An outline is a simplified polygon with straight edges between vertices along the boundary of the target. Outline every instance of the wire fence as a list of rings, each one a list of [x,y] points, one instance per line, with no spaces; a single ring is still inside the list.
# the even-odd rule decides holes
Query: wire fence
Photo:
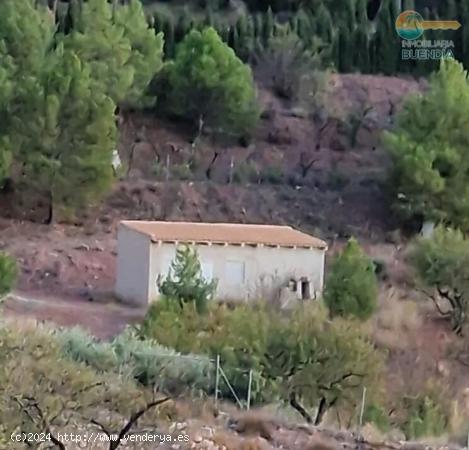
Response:
[[[220,355],[219,355],[214,359],[192,355],[178,354],[166,355],[161,358],[174,359],[182,359],[204,363],[209,362],[214,365],[215,379],[214,393],[215,399],[215,403],[218,404],[222,391],[223,383],[225,385],[236,403],[240,408],[249,410],[251,406],[253,398],[252,399],[253,377],[254,371],[251,369],[245,369],[238,367],[234,367],[230,366],[230,371],[235,371],[248,375],[248,380],[246,385],[246,389],[247,394],[245,398],[238,392],[230,381],[229,376],[223,368]]]

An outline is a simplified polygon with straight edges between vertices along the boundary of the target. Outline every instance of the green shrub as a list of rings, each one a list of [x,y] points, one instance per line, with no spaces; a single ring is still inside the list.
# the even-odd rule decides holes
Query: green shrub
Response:
[[[296,101],[300,100],[300,96],[310,95],[313,90],[312,85],[313,79],[318,81],[317,73],[322,72],[322,64],[321,55],[319,49],[319,43],[316,39],[313,45],[306,47],[304,43],[289,25],[275,27],[275,32],[269,39],[266,48],[261,49],[256,66],[256,71],[261,79],[269,79],[268,84],[276,95],[282,98]]]
[[[217,280],[208,281],[203,277],[197,251],[195,248],[185,245],[177,248],[175,258],[172,263],[168,275],[164,278],[159,276],[157,282],[160,294],[168,299],[175,301],[181,306],[185,303],[194,303],[199,313],[206,309],[207,302],[213,298],[217,287]]]
[[[113,350],[111,343],[104,342],[100,342],[81,328],[76,327],[69,329],[65,329],[55,332],[56,337],[63,352],[72,359],[78,362],[86,364],[101,372],[112,371],[116,371],[119,366],[119,362],[117,356]]]
[[[262,170],[261,174],[261,178],[262,182],[264,182],[272,184],[280,184],[283,182],[284,176],[282,168],[278,166],[267,166]]]
[[[9,256],[5,254],[0,252],[0,296],[4,296],[6,294],[10,292],[16,280],[17,274],[17,266],[15,260]]]
[[[192,355],[183,355],[170,348],[162,346],[151,340],[141,340],[134,331],[128,330],[116,337],[112,343],[112,347],[117,356],[120,365],[130,371],[131,376],[146,386],[154,386],[163,391],[176,392],[187,388],[209,392],[214,384],[214,377],[215,367],[207,357]]]
[[[370,423],[376,426],[379,430],[383,432],[387,432],[391,428],[389,416],[386,412],[382,406],[376,403],[371,403],[365,408],[364,415],[363,419],[364,423]]]
[[[329,188],[330,189],[334,191],[339,191],[345,188],[350,182],[350,181],[348,177],[345,173],[335,170],[331,170],[328,174],[327,184]]]
[[[209,27],[201,31],[191,30],[178,47],[174,61],[168,67],[168,77],[169,91],[167,101],[167,109],[174,114],[190,121],[197,127],[202,126],[216,134],[242,136],[251,132],[255,127],[259,118],[259,109],[257,105],[256,92],[251,71],[220,38],[215,30]]]
[[[207,357],[191,355],[182,355],[171,349],[158,344],[150,339],[141,340],[133,330],[127,329],[110,342],[101,342],[96,339],[80,328],[57,331],[56,333],[61,349],[67,356],[78,362],[86,364],[99,372],[111,372],[123,374],[127,377],[134,379],[146,386],[154,387],[167,392],[177,392],[186,387],[210,393],[213,389],[215,367]]]
[[[187,164],[175,164],[177,165],[172,165],[170,168],[170,172],[173,179],[181,180],[183,181],[191,179],[193,176],[191,169],[191,167]]]
[[[254,162],[250,161],[241,161],[236,164],[233,174],[233,182],[240,183],[246,183],[250,182],[253,183],[257,183],[260,177],[258,169]]]
[[[166,166],[164,165],[159,161],[155,160],[152,170],[153,174],[156,179],[163,179],[165,174],[166,174]]]
[[[219,356],[222,367],[235,390],[242,399],[246,399],[249,379],[249,370],[253,369],[253,377],[252,396],[253,400],[271,399],[273,386],[268,386],[266,381],[262,375],[262,363],[266,343],[268,324],[268,316],[263,308],[253,308],[244,304],[231,309],[224,305],[211,305],[204,315],[199,314],[193,304],[185,304],[182,308],[178,307],[176,302],[166,299],[152,304],[140,329],[140,333],[143,337],[152,339],[164,346],[171,347],[184,354],[199,354],[206,355],[214,360]],[[220,388],[223,396],[233,401],[233,397],[226,383],[222,382]]]
[[[363,320],[367,319],[372,315],[376,308],[377,304],[378,284],[373,263],[363,251],[356,240],[352,238],[348,242],[344,249],[335,259],[333,263],[329,274],[327,278],[324,293],[324,301],[328,308],[332,316],[355,316]]]

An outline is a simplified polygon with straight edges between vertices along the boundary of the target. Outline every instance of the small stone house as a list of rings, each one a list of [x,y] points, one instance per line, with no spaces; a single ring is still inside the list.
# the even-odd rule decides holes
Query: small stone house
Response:
[[[207,279],[218,279],[216,296],[217,300],[234,301],[244,301],[261,299],[270,300],[280,300],[283,304],[293,299],[304,300],[315,298],[323,286],[325,254],[328,246],[324,241],[286,226],[208,223],[133,221],[122,221],[118,229],[116,294],[120,299],[139,305],[145,305],[158,298],[157,279],[159,275],[166,275],[174,258],[178,245],[191,245],[196,247],[201,265],[202,273]]]

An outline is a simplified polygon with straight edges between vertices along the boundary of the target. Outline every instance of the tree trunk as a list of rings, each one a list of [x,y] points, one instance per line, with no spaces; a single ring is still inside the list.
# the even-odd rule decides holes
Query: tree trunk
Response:
[[[214,155],[206,171],[206,178],[210,180],[211,178],[212,173],[212,169],[219,155],[219,153],[218,152],[214,152]]]
[[[320,401],[316,415],[314,422],[314,425],[317,426],[321,423],[327,410],[327,404],[326,400],[323,396]]]
[[[306,410],[298,401],[294,392],[293,391],[290,395],[290,404],[295,410],[299,412],[300,415],[304,418],[307,423],[311,424],[313,421],[311,416]]]
[[[49,199],[48,206],[48,215],[44,223],[48,225],[50,225],[54,223],[54,218],[55,220],[54,213],[54,203],[52,191],[51,189],[48,193],[48,201]]]

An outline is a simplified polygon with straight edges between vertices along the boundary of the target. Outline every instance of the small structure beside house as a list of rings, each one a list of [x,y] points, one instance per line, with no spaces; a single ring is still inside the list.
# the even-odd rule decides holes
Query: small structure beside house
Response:
[[[209,223],[135,221],[121,221],[118,231],[118,250],[116,292],[119,298],[137,305],[145,305],[158,298],[157,277],[166,275],[175,256],[178,245],[192,245],[196,247],[201,265],[202,273],[207,279],[217,278],[218,282],[216,298],[223,301],[278,300],[283,304],[292,300],[306,300],[315,298],[322,289],[323,285],[325,254],[328,246],[324,241],[286,226]]]

